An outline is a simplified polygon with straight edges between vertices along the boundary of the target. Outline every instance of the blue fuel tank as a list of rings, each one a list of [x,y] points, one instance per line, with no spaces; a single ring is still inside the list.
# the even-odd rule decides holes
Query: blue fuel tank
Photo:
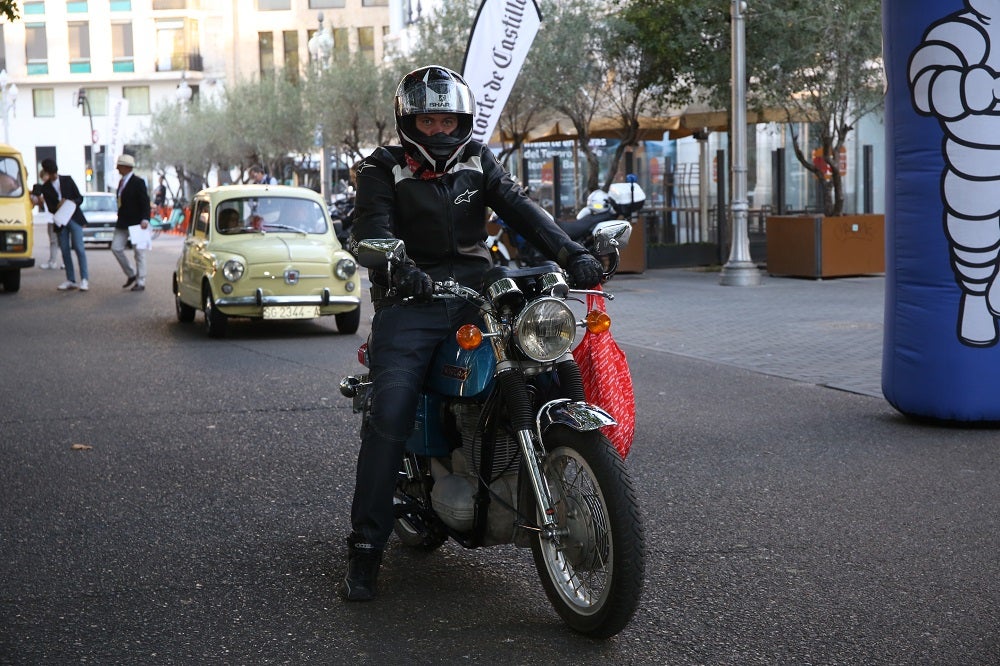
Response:
[[[470,398],[485,397],[491,385],[496,365],[496,358],[488,342],[473,350],[463,350],[452,336],[439,345],[429,369],[426,384],[429,389],[444,396]]]
[[[492,348],[487,343],[472,351],[461,350],[454,338],[450,337],[439,346],[429,369],[425,386],[425,392],[420,398],[413,432],[407,442],[407,450],[422,455],[441,457],[451,454],[448,444],[444,437],[440,421],[440,412],[443,400],[449,397],[476,399],[487,395],[491,387],[496,363]]]

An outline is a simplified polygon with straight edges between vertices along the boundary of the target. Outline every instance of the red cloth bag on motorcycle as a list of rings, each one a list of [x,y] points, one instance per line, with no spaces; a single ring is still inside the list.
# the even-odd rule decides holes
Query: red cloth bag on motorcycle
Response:
[[[623,459],[628,455],[633,439],[635,427],[635,410],[634,395],[630,372],[625,355],[613,339],[609,330],[601,333],[593,333],[588,330],[572,353],[580,368],[586,400],[590,403],[602,408],[615,418],[617,425],[602,428],[602,432],[607,436]],[[605,311],[603,297],[587,294],[587,311],[596,310]]]

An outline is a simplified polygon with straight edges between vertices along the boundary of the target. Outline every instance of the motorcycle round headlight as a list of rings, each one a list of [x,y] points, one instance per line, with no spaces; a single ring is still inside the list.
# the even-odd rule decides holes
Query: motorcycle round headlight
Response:
[[[243,263],[234,259],[230,259],[223,265],[222,273],[226,280],[233,282],[238,281],[244,275],[245,267]]]
[[[515,322],[515,333],[518,347],[531,359],[543,362],[553,361],[569,351],[575,339],[575,319],[571,310],[563,301],[553,298],[543,298],[530,303],[518,316]]]

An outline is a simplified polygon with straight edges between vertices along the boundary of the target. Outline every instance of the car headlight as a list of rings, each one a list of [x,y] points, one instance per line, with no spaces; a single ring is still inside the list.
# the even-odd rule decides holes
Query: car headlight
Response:
[[[9,252],[24,252],[26,249],[26,234],[22,231],[11,231],[3,234],[4,246],[3,250]]]
[[[334,271],[335,276],[342,280],[347,280],[355,274],[357,270],[357,265],[353,259],[341,259],[335,264]]]
[[[543,362],[553,361],[569,351],[575,339],[575,318],[569,307],[561,300],[553,298],[542,298],[531,303],[517,316],[514,329],[518,347],[531,359]]]
[[[241,261],[234,259],[230,259],[223,265],[222,273],[226,280],[233,282],[238,281],[244,274],[245,270],[245,266]]]

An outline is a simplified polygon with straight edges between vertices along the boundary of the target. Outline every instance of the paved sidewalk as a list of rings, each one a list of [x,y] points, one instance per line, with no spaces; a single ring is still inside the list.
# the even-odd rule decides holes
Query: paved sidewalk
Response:
[[[883,338],[884,276],[816,280],[763,276],[761,286],[751,287],[720,286],[719,273],[695,269],[657,269],[638,274],[618,274],[605,287],[617,297],[607,305],[610,315],[619,322],[611,327],[617,342],[696,358],[881,398],[881,369]]]

